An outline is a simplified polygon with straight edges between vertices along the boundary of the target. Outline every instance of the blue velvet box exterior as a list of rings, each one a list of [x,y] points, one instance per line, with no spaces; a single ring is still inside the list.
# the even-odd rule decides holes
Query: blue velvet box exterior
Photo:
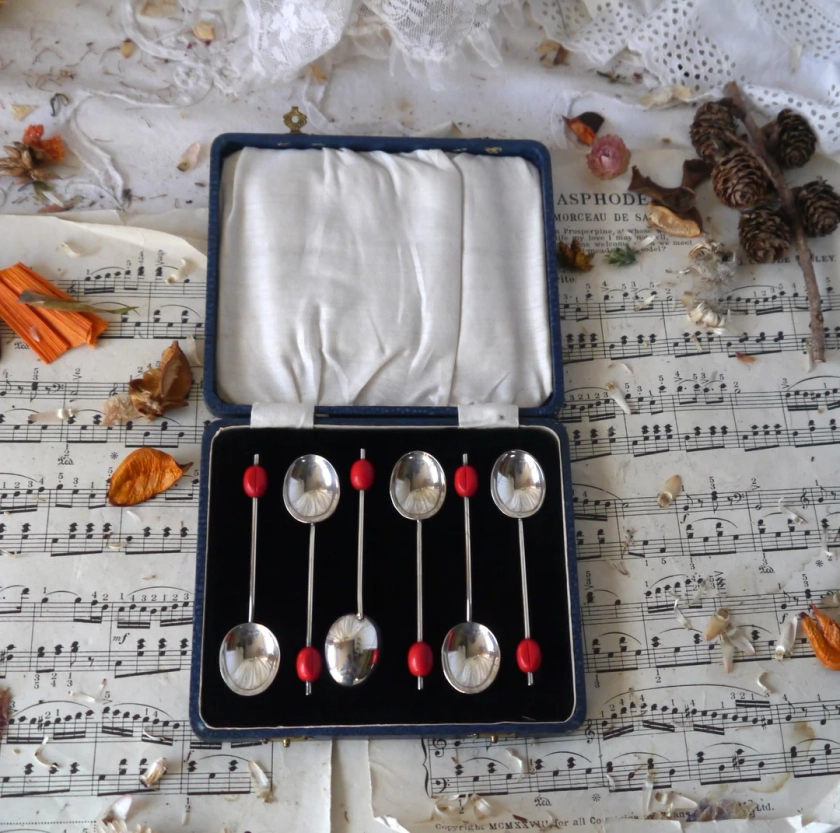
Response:
[[[201,658],[202,654],[209,489],[210,450],[213,437],[224,427],[249,424],[251,405],[222,401],[216,389],[216,343],[218,331],[218,299],[221,220],[221,175],[225,158],[244,148],[281,149],[327,148],[405,153],[431,148],[450,153],[522,157],[538,169],[542,186],[553,380],[553,390],[548,400],[538,406],[520,408],[520,424],[545,426],[557,434],[561,446],[566,538],[565,542],[574,664],[575,712],[563,722],[529,722],[481,724],[419,724],[336,727],[280,727],[268,734],[276,738],[353,736],[418,737],[464,736],[471,734],[515,734],[533,736],[557,734],[579,726],[586,713],[581,619],[579,601],[568,442],[565,430],[556,418],[563,402],[562,352],[554,229],[554,210],[550,153],[541,143],[527,140],[439,139],[402,137],[322,136],[307,134],[228,134],[219,135],[212,145],[209,213],[206,328],[203,392],[207,407],[220,419],[207,425],[203,434],[200,482],[200,497],[195,606],[190,695],[190,717],[193,730],[202,738],[246,740],[266,738],[266,729],[219,729],[206,725],[200,713]],[[414,426],[458,425],[457,407],[385,406],[316,406],[315,425]]]

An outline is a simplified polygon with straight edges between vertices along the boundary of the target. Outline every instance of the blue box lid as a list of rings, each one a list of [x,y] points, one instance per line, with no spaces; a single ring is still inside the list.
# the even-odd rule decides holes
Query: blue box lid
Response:
[[[209,213],[205,361],[203,391],[207,407],[215,416],[250,418],[251,405],[224,401],[217,391],[216,345],[219,329],[218,293],[220,277],[222,170],[226,158],[244,148],[275,149],[346,149],[359,152],[382,151],[390,153],[408,153],[420,150],[440,150],[446,152],[502,157],[507,156],[521,157],[533,164],[540,176],[544,225],[546,276],[548,288],[549,329],[553,384],[549,398],[540,406],[519,408],[520,418],[554,416],[563,403],[562,347],[560,329],[559,292],[556,265],[553,193],[550,154],[542,143],[528,140],[455,139],[359,136],[323,136],[299,133],[281,134],[228,133],[218,136],[212,144]],[[322,418],[383,417],[457,419],[458,407],[396,406],[318,406],[316,410],[316,421]]]

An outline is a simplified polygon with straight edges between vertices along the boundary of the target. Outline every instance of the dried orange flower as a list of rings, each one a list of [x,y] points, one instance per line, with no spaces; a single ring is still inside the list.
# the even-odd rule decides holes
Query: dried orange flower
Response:
[[[558,263],[561,268],[565,267],[571,270],[584,272],[589,271],[593,268],[592,260],[595,256],[595,252],[588,253],[584,251],[581,242],[578,238],[574,238],[570,245],[561,239],[558,243],[557,251]]]
[[[816,617],[816,621],[805,613],[801,614],[800,621],[803,629],[817,657],[823,665],[832,670],[840,670],[840,626],[825,613],[812,604],[811,608]]]
[[[154,448],[140,448],[129,454],[120,464],[111,477],[108,494],[109,503],[118,506],[131,506],[142,502],[166,490],[179,480],[191,463],[179,465],[172,456]]]

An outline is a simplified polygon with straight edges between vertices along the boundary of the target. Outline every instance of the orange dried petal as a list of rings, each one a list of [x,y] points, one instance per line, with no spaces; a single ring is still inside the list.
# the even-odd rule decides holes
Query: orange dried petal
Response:
[[[40,124],[33,124],[26,127],[22,139],[23,143],[32,146],[39,146],[44,133],[44,126]]]
[[[840,652],[840,625],[836,622],[823,611],[811,603],[811,608],[820,626],[828,644]]]
[[[60,136],[56,135],[40,141],[40,147],[47,155],[52,163],[56,163],[61,162],[65,157],[65,148],[62,140]]]
[[[172,456],[154,448],[140,448],[129,454],[120,464],[111,477],[108,494],[108,501],[114,506],[129,506],[138,504],[169,488],[180,479],[184,472],[191,464],[180,466]]]
[[[820,629],[816,621],[804,613],[799,621],[817,657],[824,666],[832,670],[840,670],[840,650],[830,645],[823,633]]]

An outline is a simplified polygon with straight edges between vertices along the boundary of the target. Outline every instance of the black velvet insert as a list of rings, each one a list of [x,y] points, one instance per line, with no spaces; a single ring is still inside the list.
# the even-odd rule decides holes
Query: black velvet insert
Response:
[[[575,708],[561,491],[560,445],[557,435],[544,426],[503,429],[405,428],[225,429],[215,437],[211,452],[205,610],[200,710],[208,727],[233,729],[391,724],[465,724],[567,720]],[[282,481],[292,460],[304,453],[321,453],[336,467],[342,487],[336,514],[316,527],[316,549],[313,644],[322,652],[327,629],[342,614],[355,613],[358,494],[349,481],[349,471],[363,446],[376,471],[376,481],[365,497],[364,612],[380,626],[380,663],[369,680],[351,689],[338,685],[325,669],[308,697],[295,669],[296,654],[305,643],[309,528],[289,516],[282,501]],[[278,677],[264,694],[240,698],[225,687],[218,670],[219,647],[228,629],[247,619],[251,502],[242,489],[242,474],[257,452],[268,473],[270,487],[260,503],[258,547],[256,619],[276,633],[283,653]],[[440,648],[447,630],[465,620],[464,507],[452,483],[464,452],[479,474],[479,492],[471,501],[473,618],[491,629],[501,645],[501,666],[494,684],[481,694],[463,695],[449,686],[441,671]],[[407,651],[416,638],[416,524],[396,513],[388,489],[392,468],[402,453],[424,449],[441,461],[447,479],[447,495],[440,513],[423,523],[424,581],[424,638],[433,648],[435,666],[420,692],[406,664]],[[515,447],[531,452],[543,467],[548,488],[542,510],[524,521],[532,635],[542,646],[543,663],[532,688],[516,663],[515,650],[524,635],[517,522],[501,513],[492,501],[489,485],[491,468],[500,454]]]

